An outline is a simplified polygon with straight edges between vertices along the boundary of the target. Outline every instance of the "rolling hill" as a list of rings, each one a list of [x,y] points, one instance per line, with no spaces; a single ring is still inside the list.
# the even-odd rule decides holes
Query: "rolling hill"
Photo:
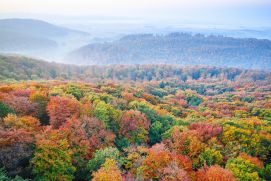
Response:
[[[140,82],[161,81],[174,80],[179,82],[192,81],[215,81],[219,80],[230,81],[248,82],[260,80],[265,80],[271,83],[271,75],[270,71],[240,69],[236,68],[221,68],[210,66],[197,66],[183,67],[179,65],[164,65],[166,64],[158,65],[115,65],[99,66],[97,65],[81,66],[62,64],[40,60],[35,59],[23,56],[0,55],[0,82],[35,80],[62,80],[85,81],[89,82],[112,81],[125,81],[123,82],[132,81]]]
[[[47,22],[33,19],[0,19],[0,52],[11,53],[17,53],[34,56],[45,58],[47,58],[51,55],[57,54],[61,54],[66,47],[68,42],[72,39],[74,39],[88,36],[88,33],[83,32],[62,27],[51,24]],[[71,49],[67,50],[67,52],[73,49],[72,47]],[[79,45],[82,46],[82,44]]]
[[[271,41],[249,38],[244,39],[219,36],[205,36],[201,34],[173,33],[166,35],[140,34],[126,36],[116,41],[105,43],[96,43],[85,46],[73,52],[69,56],[69,61],[72,63],[91,64],[141,64],[152,63],[157,64],[161,63],[187,65],[206,65],[224,67],[229,67],[263,69],[271,69]]]

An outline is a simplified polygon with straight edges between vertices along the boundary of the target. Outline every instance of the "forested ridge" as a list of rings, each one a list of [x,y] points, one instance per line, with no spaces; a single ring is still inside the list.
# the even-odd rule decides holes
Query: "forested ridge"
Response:
[[[266,73],[233,69],[203,68],[195,68],[191,75],[187,74],[187,78],[180,78],[178,73],[173,71],[181,70],[181,73],[191,70],[169,66],[137,66],[130,68],[124,66],[106,67],[106,76],[100,81],[89,83],[83,81],[53,80],[48,80],[16,82],[2,82],[0,86],[0,168],[0,180],[10,181],[37,180],[77,180],[112,181],[129,180],[204,181],[271,180],[271,93],[270,74]],[[126,78],[130,71],[142,72],[144,78],[134,76],[140,79]],[[147,74],[153,71],[153,78],[149,81]],[[116,80],[125,80],[125,82],[112,81],[112,76]]]
[[[139,65],[117,65],[99,66],[95,65],[91,66],[81,66],[53,63],[22,56],[14,56],[0,55],[0,80],[7,82],[13,81],[34,80],[66,80],[94,82],[113,80],[111,81],[122,81],[124,82],[129,81],[143,82],[167,80],[187,81],[188,80],[206,80],[208,81],[213,80],[220,81],[224,80],[239,81],[250,81],[271,80],[271,75],[270,71],[248,69],[228,68],[221,68],[210,66],[193,66],[187,67],[176,65],[159,64]]]
[[[165,35],[153,34],[140,34],[128,35],[118,40],[112,42],[98,43],[92,43],[72,52],[67,58],[72,62],[78,64],[102,65],[115,64],[143,64],[154,63],[152,64],[163,63],[185,65],[203,65],[225,67],[225,66],[241,68],[260,69],[271,70],[271,55],[270,51],[271,47],[271,41],[266,39],[244,38],[236,38],[212,35],[208,36],[201,34],[177,33],[179,32]]]

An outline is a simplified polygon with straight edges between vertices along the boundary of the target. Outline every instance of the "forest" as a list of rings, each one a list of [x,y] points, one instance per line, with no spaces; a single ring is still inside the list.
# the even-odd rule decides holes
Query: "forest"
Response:
[[[268,39],[242,38],[235,38],[216,35],[193,34],[177,32],[176,33],[164,34],[134,34],[125,36],[116,41],[101,43],[92,43],[82,47],[72,52],[67,58],[70,63],[91,65],[126,64],[151,64],[164,63],[182,65],[201,65],[225,67],[226,66],[240,68],[261,69],[270,70],[271,66],[270,62],[271,56],[270,50],[271,46],[271,41]]]
[[[59,181],[81,180],[106,181],[158,180],[167,181],[251,181],[271,180],[271,77],[269,72],[230,68],[202,67],[195,67],[185,68],[159,65],[109,66],[104,69],[95,67],[89,68],[79,66],[71,71],[70,77],[61,77],[57,67],[55,73],[46,72],[37,79],[32,78],[36,68],[29,63],[24,69],[9,66],[12,71],[6,73],[26,71],[27,77],[15,79],[11,81],[0,82],[0,180],[7,181],[27,181],[32,180]],[[82,72],[76,70],[90,71],[81,78]],[[12,65],[3,60],[1,66]],[[14,73],[13,78],[19,75]]]
[[[270,71],[265,70],[230,68],[223,68],[211,66],[185,66],[165,64],[153,64],[141,65],[137,64],[133,65],[116,65],[98,66],[100,65],[82,66],[56,63],[54,62],[48,62],[23,56],[7,55],[0,55],[0,81],[5,82],[11,82],[31,80],[35,81],[46,80],[78,81],[91,82],[111,81],[124,82],[130,81],[143,82],[141,83],[152,81],[182,81],[186,82],[188,80],[211,80],[220,81],[227,80],[247,82],[262,80],[271,80],[271,75]]]

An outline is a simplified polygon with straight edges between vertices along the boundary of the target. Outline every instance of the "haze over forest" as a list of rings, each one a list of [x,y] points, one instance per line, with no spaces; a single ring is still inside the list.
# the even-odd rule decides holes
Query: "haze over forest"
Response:
[[[271,24],[270,2],[263,0],[259,1],[249,0],[227,1],[223,0],[219,2],[209,0],[190,2],[172,0],[168,1],[160,0],[129,2],[121,0],[113,1],[100,1],[94,0],[87,2],[81,0],[77,2],[70,1],[65,3],[65,9],[62,1],[38,1],[28,0],[30,6],[17,0],[10,1],[1,0],[0,27],[0,53],[25,55],[50,61],[72,64],[88,65],[99,64],[114,64],[133,63],[146,64],[165,63],[187,65],[204,65],[227,66],[224,61],[229,60],[229,66],[244,68],[261,68],[270,69],[270,54]],[[172,33],[186,33],[186,40],[169,38]],[[137,42],[133,41],[126,42],[122,41],[126,36],[138,36]],[[193,35],[207,36],[200,44]],[[147,34],[161,40],[142,38]],[[148,48],[151,53],[143,53]],[[95,47],[88,51],[86,47]],[[257,61],[262,61],[257,66]],[[218,36],[214,42],[214,36]],[[180,42],[175,45],[175,41]]]

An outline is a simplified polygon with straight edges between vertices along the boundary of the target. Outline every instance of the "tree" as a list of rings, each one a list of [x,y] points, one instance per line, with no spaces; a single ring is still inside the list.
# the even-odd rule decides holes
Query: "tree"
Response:
[[[192,159],[193,163],[198,164],[199,158],[199,154],[205,149],[206,145],[202,142],[201,143],[200,138],[198,132],[194,130],[185,130],[181,132],[178,128],[177,126],[172,132],[171,139],[169,143],[169,146],[171,149],[179,154],[187,155]]]
[[[206,141],[213,137],[215,137],[221,134],[222,130],[222,127],[219,125],[215,125],[207,123],[203,123],[199,122],[197,123],[193,123],[189,125],[189,129],[192,130],[196,130],[199,134],[200,138],[204,141]]]
[[[260,169],[257,165],[253,164],[250,160],[245,159],[240,156],[236,158],[231,158],[227,161],[226,168],[230,170],[236,178],[240,179],[241,180],[256,180],[256,181],[260,180],[259,173]]]
[[[261,128],[269,126],[267,125],[265,121],[255,118],[252,118],[248,119],[242,119],[238,120],[234,119],[232,121],[228,121],[224,124],[223,129],[223,133],[221,139],[225,147],[229,147],[229,150],[233,150],[233,147],[240,146],[239,150],[253,156],[257,156],[261,158],[262,160],[266,160],[268,156],[270,147],[271,149],[271,139],[263,135],[266,135],[265,131]]]
[[[140,111],[129,110],[124,113],[120,121],[120,134],[128,138],[131,144],[132,143],[137,143],[135,144],[146,143],[148,140],[148,131],[150,123],[149,122],[143,113],[139,112]]]
[[[93,153],[98,149],[102,149],[109,146],[114,146],[115,136],[110,130],[106,130],[104,125],[102,121],[101,121],[96,118],[83,117],[79,119],[72,118],[74,119],[70,119],[61,127],[61,131],[62,129],[68,133],[67,138],[69,141],[71,146],[79,147],[79,149],[87,149],[86,156],[87,159],[91,158]]]
[[[109,146],[114,146],[115,136],[110,130],[106,130],[104,123],[96,118],[90,118],[85,116],[79,119],[73,118],[64,123],[60,129],[62,131],[67,133],[66,137],[68,141],[73,152],[72,159],[73,157],[73,165],[75,165],[77,169],[75,175],[76,173],[76,178],[81,179],[85,179],[89,173],[87,166],[88,160],[92,158],[94,152],[99,149],[102,149]]]
[[[34,132],[39,130],[40,123],[38,119],[31,116],[29,116],[17,117],[17,116],[13,114],[9,114],[4,118],[3,122],[5,126],[5,127],[15,129],[22,129],[26,130],[30,132]]]
[[[26,179],[21,178],[23,177],[17,176],[14,178],[9,178],[7,175],[7,174],[3,168],[0,168],[0,180],[3,181],[28,181],[30,180]]]
[[[170,162],[168,166],[163,169],[163,172],[161,178],[162,181],[189,181],[191,180],[188,175],[186,171],[184,169],[180,168],[176,162]]]
[[[50,117],[50,124],[51,124],[53,128],[57,129],[67,121],[67,119],[74,117],[75,118],[79,117],[80,109],[79,102],[76,100],[71,98],[65,97],[61,97],[57,96],[55,97],[51,97],[47,107],[47,110]]]
[[[83,96],[83,93],[81,89],[75,85],[71,84],[72,85],[69,85],[66,91],[67,94],[71,94],[72,95],[78,100]]]
[[[105,162],[100,169],[92,174],[93,178],[92,180],[95,181],[113,181],[111,180],[118,181],[122,181],[121,171],[119,169],[115,160],[107,158]]]
[[[33,146],[34,142],[33,137],[29,132],[22,129],[16,130],[10,130],[8,129],[4,130],[0,128],[0,165],[4,167],[7,171],[9,176],[13,176],[14,177],[19,174],[19,175],[28,177],[30,174],[29,167],[28,169],[30,159],[33,154]]]
[[[271,164],[267,164],[263,170],[261,175],[262,175],[263,178],[267,180],[271,180]]]
[[[38,109],[38,113],[37,117],[39,118],[42,125],[48,125],[49,123],[49,117],[46,111],[46,108],[49,100],[46,93],[44,92],[34,92],[30,94],[29,100],[33,103],[37,104]]]
[[[103,101],[95,101],[93,107],[94,105],[93,115],[100,120],[103,121],[106,127],[106,129],[108,129],[114,132],[114,133],[118,133],[119,127],[119,123],[118,123],[120,116],[120,111],[113,108],[111,105],[107,104]]]
[[[137,110],[145,114],[145,115],[149,121],[150,121],[151,125],[149,129],[149,141],[151,145],[155,145],[153,144],[160,142],[162,139],[162,134],[175,124],[175,121],[173,117],[171,116],[163,116],[159,115],[157,111],[152,108],[151,107],[148,103],[144,102],[132,101],[134,102],[130,102],[129,107],[133,109]]]
[[[214,149],[210,148],[206,148],[199,156],[199,158],[200,166],[204,166],[206,164],[208,166],[214,165],[216,164],[221,165],[223,162],[223,158],[222,154],[218,151]]]
[[[217,165],[213,165],[215,166],[208,167],[204,167],[198,170],[196,176],[196,180],[199,181],[237,181],[237,180],[230,171],[221,167]]]
[[[125,158],[124,165],[125,169],[129,171],[131,174],[136,175],[137,175],[137,171],[138,169],[142,164],[148,152],[149,151],[147,147],[141,146],[136,146],[132,145],[127,148],[124,149],[126,157]]]
[[[33,169],[32,171],[35,176],[35,180],[53,180],[51,181],[64,180],[71,181],[74,177],[73,175],[76,169],[72,164],[72,152],[69,145],[67,140],[63,137],[62,133],[55,130],[51,130],[47,130],[39,136],[37,138],[36,148],[33,159],[31,161]]]
[[[158,121],[157,121],[152,124],[151,125],[149,131],[150,144],[154,144],[160,142],[161,140],[161,136],[163,133],[163,127],[162,123],[161,123]]]
[[[148,155],[144,161],[143,164],[143,170],[144,178],[147,179],[161,179],[162,174],[164,169],[167,167],[171,160],[171,156],[169,152],[165,149],[165,145],[163,144],[156,144],[150,149]]]
[[[122,164],[123,160],[120,155],[120,153],[118,149],[113,147],[109,147],[102,149],[98,150],[94,153],[93,157],[88,163],[88,168],[90,173],[91,173],[98,170],[101,166],[105,163],[106,159],[112,159],[116,161],[121,164]]]
[[[15,111],[13,109],[1,102],[0,103],[0,118],[4,118],[5,117],[9,114],[15,114]]]
[[[110,146],[114,146],[115,135],[110,131],[105,129],[103,122],[95,118],[90,118],[85,116],[79,119],[73,118],[64,123],[60,129],[62,131],[67,133],[67,139],[73,152],[72,158],[73,164],[77,169],[75,174],[76,178],[81,179],[85,179],[89,173],[87,167],[88,160],[92,158],[93,154],[97,149],[101,149]]]
[[[38,108],[36,103],[34,103],[30,102],[28,97],[24,96],[20,96],[8,95],[9,96],[5,97],[4,96],[3,103],[7,105],[16,112],[17,115],[22,116],[26,115],[37,116],[38,112]]]
[[[203,100],[195,95],[189,95],[186,99],[188,103],[188,105],[193,106],[197,106],[202,103]]]

